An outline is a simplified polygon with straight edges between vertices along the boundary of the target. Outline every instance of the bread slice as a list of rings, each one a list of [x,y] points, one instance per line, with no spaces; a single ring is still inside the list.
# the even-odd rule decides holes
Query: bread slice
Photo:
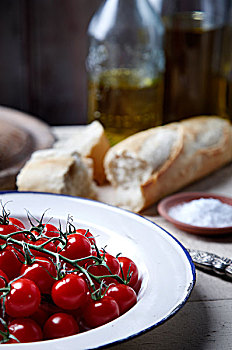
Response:
[[[110,147],[109,142],[105,134],[104,129],[98,121],[95,121],[90,124],[82,128],[78,128],[73,135],[73,136],[68,139],[58,141],[54,144],[54,148],[64,150],[71,152],[78,152],[81,156],[85,158],[89,158],[93,160],[93,177],[96,182],[101,186],[106,180],[103,163],[104,158],[106,153]]]
[[[104,164],[107,178],[116,189],[116,199],[115,204],[119,206],[133,211],[138,212],[156,202],[163,197],[174,192],[191,183],[207,175],[217,169],[228,163],[232,160],[232,129],[231,124],[227,120],[214,116],[202,116],[184,120],[184,121],[150,129],[136,134],[121,142],[109,150],[106,155]]]
[[[17,177],[16,182],[19,191],[26,191],[47,192],[72,195],[75,196],[94,198],[95,196],[95,188],[89,166],[85,164],[79,154],[75,152],[73,153],[68,153],[64,151],[51,149],[34,152],[29,160],[21,170]]]

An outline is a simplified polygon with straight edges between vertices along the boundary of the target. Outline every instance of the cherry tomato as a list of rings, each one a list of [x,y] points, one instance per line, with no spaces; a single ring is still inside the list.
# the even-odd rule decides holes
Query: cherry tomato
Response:
[[[9,279],[11,280],[19,276],[20,271],[22,264],[24,260],[24,256],[21,251],[16,250],[13,246],[9,245],[3,249],[0,253],[0,265],[1,269],[5,272]]]
[[[90,328],[94,328],[105,324],[109,322],[118,317],[120,313],[118,304],[117,303],[114,299],[108,296],[103,296],[100,300],[96,301],[92,301],[86,305],[86,307],[83,312],[83,320],[85,325]]]
[[[101,276],[114,274],[112,275],[119,275],[120,271],[120,265],[118,259],[113,256],[107,253],[104,254],[102,251],[100,255],[103,257],[104,255],[104,264],[105,262],[108,267],[108,269],[106,266],[102,265],[94,264],[88,267],[88,272],[89,272],[95,276]],[[103,279],[106,284],[114,283],[116,281],[114,277],[106,277]],[[110,268],[110,272],[109,270]]]
[[[52,224],[48,223],[46,224],[42,224],[42,227],[39,231],[35,230],[30,231],[36,236],[39,236],[42,229],[42,235],[48,238],[55,238],[60,236],[59,229],[58,231],[57,227]]]
[[[44,225],[44,228],[42,234],[49,238],[55,238],[60,237],[60,233],[56,226],[53,225],[49,223],[48,223]],[[59,240],[54,240],[53,242],[55,245],[56,247],[59,243]]]
[[[8,284],[9,280],[6,274],[3,270],[0,269],[0,288],[4,288],[7,282]]]
[[[30,318],[34,320],[40,327],[43,327],[45,323],[49,317],[50,316],[44,309],[39,306],[39,307],[36,312],[31,315]]]
[[[135,292],[130,286],[122,284],[116,284],[118,285],[113,285],[109,286],[105,295],[109,296],[115,299],[118,304],[120,312],[120,314],[122,314],[129,310],[130,308],[136,304],[137,300],[137,296]]]
[[[96,241],[94,237],[91,232],[85,229],[77,229],[76,232],[79,233],[80,233],[88,238],[92,245],[95,245],[96,243]]]
[[[111,255],[107,253],[101,253],[102,258],[104,255],[104,261],[110,270],[111,273],[114,274],[118,275],[120,272],[120,265],[118,259]]]
[[[19,220],[15,218],[9,218],[9,223],[0,225],[0,234],[5,235],[7,235],[17,231],[24,230],[25,228],[22,222]],[[21,241],[25,240],[25,237],[23,233],[20,233],[10,236],[14,239]],[[3,243],[7,242],[2,239],[0,239],[0,244],[5,244]]]
[[[118,260],[121,266],[123,272],[124,278],[125,279],[127,279],[128,273],[131,277],[130,280],[128,284],[128,285],[134,289],[135,285],[136,286],[138,279],[138,269],[135,263],[130,259],[126,257],[118,257]],[[123,277],[120,270],[120,277]]]
[[[41,299],[41,295],[39,289],[34,282],[25,278],[21,278],[13,282],[12,281],[10,292],[7,294],[5,302],[6,312],[9,316],[16,317],[28,317],[34,313],[38,309]]]
[[[21,220],[18,219],[13,217],[9,217],[8,219],[10,223],[16,227],[17,229],[17,231],[22,230],[26,229],[25,228],[25,227]]]
[[[31,315],[30,318],[31,318],[37,322],[41,327],[43,327],[48,318],[55,313],[61,312],[65,311],[52,303],[42,301],[36,312]]]
[[[49,242],[43,246],[44,248],[45,249],[52,252],[56,252],[56,247],[54,243],[53,242]],[[49,254],[37,251],[32,248],[31,251],[32,254],[36,257],[43,257],[48,258]],[[38,246],[48,241],[47,240],[46,238],[41,238],[34,242],[32,241],[28,242],[32,244]]]
[[[17,318],[19,319],[15,319],[9,323],[9,328],[10,334],[14,335],[19,341],[23,343],[34,342],[42,340],[43,337],[41,328],[40,327],[33,319],[25,318]],[[17,341],[10,339],[9,343],[16,343]]]
[[[23,275],[23,277],[33,281],[39,288],[41,293],[48,294],[52,291],[51,290],[52,286],[55,281],[52,277],[56,277],[56,270],[55,266],[53,262],[47,258],[41,257],[37,257],[35,261],[30,265],[23,265],[20,271],[20,275]]]
[[[9,280],[7,276],[4,271],[0,270],[0,288],[2,288],[6,287],[7,283],[9,282]],[[0,297],[2,295],[1,291],[0,293]]]
[[[77,275],[73,273],[67,275],[53,285],[51,294],[53,300],[56,305],[66,310],[70,310],[79,308],[82,305],[87,301],[87,294],[88,288],[86,283],[84,279]]]
[[[110,275],[110,273],[106,266],[100,265],[90,265],[92,266],[88,267],[88,272],[95,276],[99,276],[99,277],[107,275]],[[94,282],[95,286],[96,287],[98,288],[101,281],[102,279],[107,285],[108,285],[112,283],[116,282],[115,278],[111,277],[105,277],[101,279],[100,280],[99,282],[98,282],[93,279],[95,278],[92,278]]]
[[[63,256],[73,260],[82,258],[90,256],[92,252],[91,244],[88,238],[79,233],[75,233],[67,236],[67,244],[65,248],[63,250],[59,244],[58,248],[58,252]],[[86,261],[82,261],[84,262],[79,262],[80,265],[84,265]]]
[[[138,279],[138,280],[134,287],[133,288],[136,293],[137,294],[138,294],[142,284],[142,278]]]
[[[45,339],[52,339],[64,337],[73,335],[78,333],[79,332],[79,328],[77,323],[73,317],[72,315],[65,313],[57,313],[49,317],[44,326],[43,331]]]

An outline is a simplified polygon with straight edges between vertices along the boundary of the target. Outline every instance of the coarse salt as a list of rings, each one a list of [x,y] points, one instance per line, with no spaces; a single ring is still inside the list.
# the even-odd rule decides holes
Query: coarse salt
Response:
[[[203,227],[209,227],[213,228],[224,227],[228,227],[232,226],[232,206],[222,202],[220,200],[212,198],[202,198],[183,203],[170,208],[169,214],[172,218],[184,223],[196,226]]]

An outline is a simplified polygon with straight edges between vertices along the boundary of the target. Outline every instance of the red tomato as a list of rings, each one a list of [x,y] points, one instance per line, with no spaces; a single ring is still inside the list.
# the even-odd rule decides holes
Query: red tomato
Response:
[[[136,293],[137,294],[138,294],[142,284],[142,278],[138,279],[138,280],[134,287],[133,288]]]
[[[27,318],[20,318],[14,320],[10,322],[8,327],[9,327],[10,334],[14,335],[19,341],[23,343],[40,341],[43,337],[41,328],[40,327],[34,320]],[[16,341],[12,339],[10,339],[9,343],[16,343]]]
[[[77,229],[76,232],[79,233],[80,233],[88,238],[92,245],[95,245],[96,243],[96,241],[94,237],[91,232],[85,229]]]
[[[35,261],[30,265],[23,265],[20,271],[20,275],[23,275],[23,277],[33,281],[39,288],[41,293],[48,294],[52,291],[51,290],[52,286],[55,281],[52,277],[56,277],[56,269],[54,264],[50,259],[42,257],[37,257]]]
[[[7,276],[4,272],[5,271],[0,270],[0,288],[2,288],[6,287],[6,286],[9,281],[8,277]],[[0,297],[2,294],[3,293],[0,293]]]
[[[44,225],[43,234],[50,238],[59,237],[60,235],[59,231],[56,226],[53,225],[49,223],[48,223]]]
[[[75,233],[67,236],[67,244],[65,248],[61,250],[61,245],[58,246],[58,252],[63,256],[73,260],[82,258],[90,256],[92,252],[91,244],[88,238],[79,233]],[[81,262],[78,264],[83,265],[84,265],[86,261]]]
[[[42,247],[47,250],[52,252],[56,252],[56,247],[54,243],[53,242],[49,242]],[[31,253],[36,257],[43,257],[48,258],[49,256],[49,254],[37,251],[38,250],[31,249]],[[32,244],[38,246],[46,242],[48,240],[45,238],[41,238],[34,242],[32,241],[28,242]]]
[[[135,263],[130,259],[126,257],[118,257],[119,262],[121,266],[123,273],[125,281],[126,280],[128,276],[128,273],[131,277],[130,282],[127,284],[133,288],[136,286],[138,279],[138,269]],[[120,270],[120,277],[123,277]]]
[[[6,312],[9,316],[16,317],[28,317],[34,313],[38,309],[41,299],[41,295],[39,289],[33,281],[23,278],[21,278],[13,282],[12,281],[10,292],[7,294],[5,302]]]
[[[31,315],[30,318],[31,318],[37,322],[41,327],[43,327],[48,318],[54,313],[63,312],[63,310],[57,306],[48,302],[42,302],[36,312]]]
[[[52,224],[48,223],[46,224],[42,224],[42,226],[43,227],[39,229],[39,231],[35,230],[32,230],[32,232],[35,236],[39,236],[41,231],[41,229],[43,228],[42,232],[42,236],[44,236],[48,238],[55,238],[60,236],[59,229],[58,231],[57,227]],[[60,242],[58,241],[57,241],[58,243]]]
[[[111,255],[107,253],[105,253],[105,256],[104,253],[101,253],[102,258],[104,256],[104,260],[106,264],[110,270],[112,274],[114,274],[118,275],[120,272],[120,265],[118,259]]]
[[[44,228],[42,233],[44,237],[45,234],[46,237],[50,239],[51,238],[55,238],[60,237],[60,233],[56,226],[53,225],[49,223],[48,223],[44,225]],[[59,243],[59,240],[54,240],[53,242],[55,245],[56,247]]]
[[[65,313],[57,313],[49,317],[44,326],[43,331],[45,339],[52,339],[64,337],[73,335],[78,333],[79,332],[79,328],[77,323],[73,317],[72,315]]]
[[[116,301],[112,298],[108,296],[103,296],[100,300],[96,301],[92,301],[86,305],[86,307],[83,312],[83,317],[84,323],[86,326],[90,328],[94,328],[105,324],[109,322],[118,317],[119,317],[120,312],[119,311],[119,307]]]
[[[17,229],[17,231],[22,230],[26,229],[25,228],[25,227],[21,220],[18,219],[13,217],[9,217],[8,219],[10,223],[16,227]]]
[[[110,273],[106,266],[100,265],[92,265],[88,268],[88,272],[95,276],[101,276],[110,275]],[[116,282],[115,278],[111,277],[105,277],[101,279],[100,280],[99,282],[98,282],[93,279],[95,278],[92,278],[94,282],[95,286],[96,287],[98,288],[101,281],[102,280],[108,285],[112,283]]]
[[[4,288],[6,284],[6,281],[8,284],[9,280],[6,274],[3,270],[0,269],[0,288]]]
[[[88,288],[86,282],[79,276],[73,273],[67,275],[53,285],[51,294],[53,300],[56,305],[66,310],[76,309],[83,305],[87,300],[87,294]]]
[[[120,271],[120,265],[118,259],[113,256],[107,253],[101,253],[102,258],[104,255],[104,261],[108,267],[108,269],[106,266],[102,265],[94,264],[88,267],[88,272],[89,272],[95,276],[101,276],[114,274],[112,275],[119,275]],[[105,283],[108,284],[116,282],[115,278],[107,277],[103,279]],[[110,268],[110,272],[109,270]]]
[[[109,296],[116,300],[118,304],[120,312],[120,314],[122,314],[129,310],[129,309],[137,303],[137,296],[135,292],[130,286],[122,284],[119,284],[115,285],[110,285],[105,295]]]
[[[45,323],[49,317],[50,315],[43,309],[39,306],[39,307],[36,312],[31,315],[30,318],[34,320],[40,327],[43,327]]]
[[[25,228],[23,224],[17,219],[13,218],[9,218],[9,223],[7,224],[1,224],[0,227],[0,234],[5,235],[11,234],[11,233],[19,231],[24,229]],[[20,233],[10,236],[14,239],[21,241],[25,240],[25,237],[23,233]],[[0,239],[0,244],[4,244],[6,241],[2,239]],[[16,222],[18,222],[18,225],[16,225]]]
[[[8,245],[8,246],[1,251],[0,252],[0,265],[1,269],[5,272],[9,279],[11,280],[19,276],[20,271],[22,264],[24,260],[24,255],[20,252],[16,250],[13,246]]]

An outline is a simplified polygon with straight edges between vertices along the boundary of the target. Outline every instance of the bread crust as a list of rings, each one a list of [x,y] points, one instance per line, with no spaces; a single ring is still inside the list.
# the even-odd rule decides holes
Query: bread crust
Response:
[[[201,116],[188,119],[181,122],[169,124],[155,129],[166,128],[172,128],[178,123],[178,131],[180,137],[179,142],[177,142],[168,159],[163,163],[161,167],[150,176],[148,180],[140,184],[141,199],[137,201],[141,204],[135,208],[127,208],[136,211],[140,211],[153,204],[165,196],[179,190],[185,186],[207,175],[228,163],[232,160],[232,127],[229,121],[213,116]],[[130,140],[126,140],[117,145],[114,150],[111,150],[110,158],[114,158],[114,152],[118,153],[128,146],[137,154],[140,143],[145,141],[153,131],[151,129],[147,131],[133,135]],[[110,171],[108,167],[106,174]],[[123,206],[122,202],[119,206]]]
[[[57,150],[48,149],[40,151],[34,152],[32,156],[21,170],[17,177],[17,186],[19,191],[26,191],[45,192],[65,194],[84,197],[95,198],[95,188],[92,179],[92,175],[88,167],[77,153],[70,154]]]
[[[93,169],[94,179],[98,184],[99,185],[103,185],[106,181],[106,177],[103,163],[104,161],[105,154],[106,154],[110,147],[109,141],[104,133],[102,133],[97,143],[92,147],[90,151],[85,157],[89,158],[93,160]]]

